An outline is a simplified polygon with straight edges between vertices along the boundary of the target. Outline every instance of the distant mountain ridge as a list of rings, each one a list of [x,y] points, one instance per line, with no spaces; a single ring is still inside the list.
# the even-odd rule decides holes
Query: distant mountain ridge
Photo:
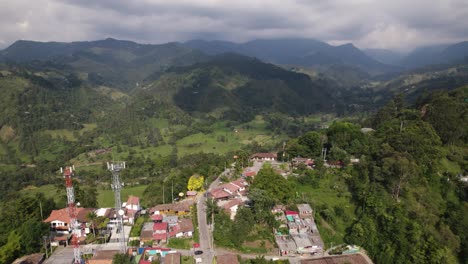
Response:
[[[333,46],[321,41],[310,39],[265,39],[261,40],[255,40],[240,44],[226,41],[218,41],[192,40],[181,44],[185,46],[209,54],[218,54],[228,52],[233,52],[248,56],[255,57],[268,62],[285,65],[293,65],[307,67],[326,65],[342,64],[357,67],[371,73],[379,73],[396,70],[395,67],[389,66],[377,61],[370,57],[350,43],[338,46]]]
[[[401,61],[401,65],[410,68],[415,68],[438,64],[445,64],[464,63],[468,62],[468,41],[463,41],[465,42],[461,42],[449,45],[439,45],[435,46],[423,47],[416,49],[410,53]]]
[[[31,64],[33,61],[39,68],[50,67],[61,69],[68,69],[72,72],[78,72],[87,76],[95,84],[104,84],[126,90],[132,88],[138,83],[155,73],[173,66],[184,66],[207,60],[208,56],[199,51],[184,47],[176,43],[169,43],[157,45],[147,44],[140,44],[130,41],[118,40],[110,38],[104,40],[66,43],[58,42],[40,42],[19,40],[0,53],[0,60]]]

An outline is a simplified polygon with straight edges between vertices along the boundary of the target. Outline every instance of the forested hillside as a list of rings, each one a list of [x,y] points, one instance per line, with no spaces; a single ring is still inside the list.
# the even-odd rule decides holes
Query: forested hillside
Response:
[[[373,132],[362,133],[358,124],[335,122],[322,135],[313,132],[297,139],[292,140],[287,144],[286,153],[292,156],[315,157],[320,155],[320,138],[326,135],[329,152],[328,160],[349,163],[350,157],[359,158],[359,163],[331,172],[341,178],[334,183],[340,194],[345,197],[349,191],[349,199],[355,206],[355,210],[351,213],[339,206],[331,209],[326,203],[317,213],[336,231],[345,229],[344,239],[347,243],[363,246],[376,263],[466,263],[468,255],[468,185],[458,178],[468,170],[467,136],[468,106],[466,100],[468,93],[468,88],[464,87],[451,92],[437,92],[421,100],[419,104],[409,107],[404,104],[402,97],[397,97],[380,110],[375,115],[362,125],[376,128]],[[331,177],[330,171],[319,170],[314,173],[299,172],[298,181],[320,191],[325,187],[321,184]],[[335,236],[331,240],[339,243],[339,238]],[[310,202],[320,205],[313,198]],[[345,185],[340,187],[340,181]]]

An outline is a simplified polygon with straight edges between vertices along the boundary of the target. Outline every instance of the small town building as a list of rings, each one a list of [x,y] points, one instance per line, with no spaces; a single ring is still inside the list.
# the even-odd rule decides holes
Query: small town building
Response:
[[[181,262],[181,253],[175,252],[173,253],[169,253],[165,255],[163,262],[163,264],[180,264]]]
[[[151,208],[150,210],[150,214],[156,214],[173,215],[177,215],[181,216],[190,214],[191,210],[191,206],[195,203],[192,199],[188,199],[178,202],[174,203],[157,205]]]
[[[91,259],[89,260],[88,261],[89,264],[112,264],[113,259],[114,255],[118,254],[121,252],[118,250],[100,250],[102,251],[97,251]]]
[[[220,255],[216,256],[216,263],[219,264],[239,264],[239,261],[236,255],[232,254],[222,254],[224,255]]]
[[[158,242],[163,242],[163,243],[167,242],[169,229],[168,228],[168,223],[167,223],[161,222],[163,223],[153,223],[153,240],[157,241]]]
[[[172,254],[171,249],[167,248],[159,247],[148,247],[146,248],[145,248],[142,254],[142,256],[138,264],[151,264],[153,260],[159,260],[159,256],[164,257],[169,254]]]
[[[234,220],[237,213],[238,208],[243,204],[243,201],[239,198],[235,198],[237,199],[230,200],[223,204],[222,207],[230,217],[231,220]]]
[[[142,243],[148,242],[152,240],[153,240],[153,231],[154,223],[150,222],[148,222],[143,225],[140,235],[140,242],[144,242]]]
[[[298,209],[299,213],[299,216],[302,218],[308,217],[312,217],[313,211],[310,205],[308,204],[297,204]]]
[[[51,230],[56,232],[59,234],[70,234],[71,232],[70,219],[68,213],[68,208],[65,208],[57,210],[52,210],[52,211],[48,218],[42,222],[50,223]],[[96,210],[93,208],[85,208],[77,207],[76,210],[77,220],[81,227],[81,236],[85,236],[91,231],[86,226],[88,219],[87,215]]]
[[[277,160],[277,153],[254,153],[256,154],[252,154],[249,159],[251,161],[273,161]]]
[[[189,199],[196,199],[197,195],[197,191],[187,191],[186,193],[186,197]]]
[[[193,224],[192,219],[186,218],[184,218],[180,220],[178,224],[179,226],[178,231],[175,236],[179,238],[180,237],[191,237],[193,236],[194,228]]]

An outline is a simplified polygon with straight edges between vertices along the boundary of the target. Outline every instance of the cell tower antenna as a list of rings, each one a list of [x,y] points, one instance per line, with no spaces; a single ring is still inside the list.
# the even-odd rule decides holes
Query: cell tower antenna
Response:
[[[72,182],[73,171],[73,167],[65,167],[65,169],[60,168],[61,173],[63,173],[65,180],[66,189],[67,195],[67,212],[70,219],[70,225],[72,232],[72,243],[74,251],[74,264],[81,264],[82,262],[81,256],[81,252],[78,239],[81,237],[81,229],[79,224],[77,220],[77,215],[75,201],[74,190]]]
[[[126,248],[125,235],[123,227],[123,219],[124,211],[122,208],[121,195],[121,191],[123,184],[120,180],[120,171],[126,168],[125,162],[116,162],[114,163],[110,163],[108,167],[112,174],[112,182],[111,186],[114,192],[115,204],[115,209],[117,212],[117,228],[120,232],[119,245],[120,243],[120,252],[126,254]]]

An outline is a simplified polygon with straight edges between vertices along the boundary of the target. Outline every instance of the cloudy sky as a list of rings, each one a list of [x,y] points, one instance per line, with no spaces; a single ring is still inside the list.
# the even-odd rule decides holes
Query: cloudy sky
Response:
[[[322,40],[333,44],[352,43],[361,48],[380,48],[408,50],[418,46],[445,43],[452,43],[468,39],[468,0],[442,0],[438,1],[422,0],[247,0],[33,0],[0,0],[0,48],[4,48],[19,39],[46,41],[70,41],[103,39],[109,37],[132,40],[143,43],[158,43],[196,39],[217,39],[241,42],[261,38],[305,37]]]

